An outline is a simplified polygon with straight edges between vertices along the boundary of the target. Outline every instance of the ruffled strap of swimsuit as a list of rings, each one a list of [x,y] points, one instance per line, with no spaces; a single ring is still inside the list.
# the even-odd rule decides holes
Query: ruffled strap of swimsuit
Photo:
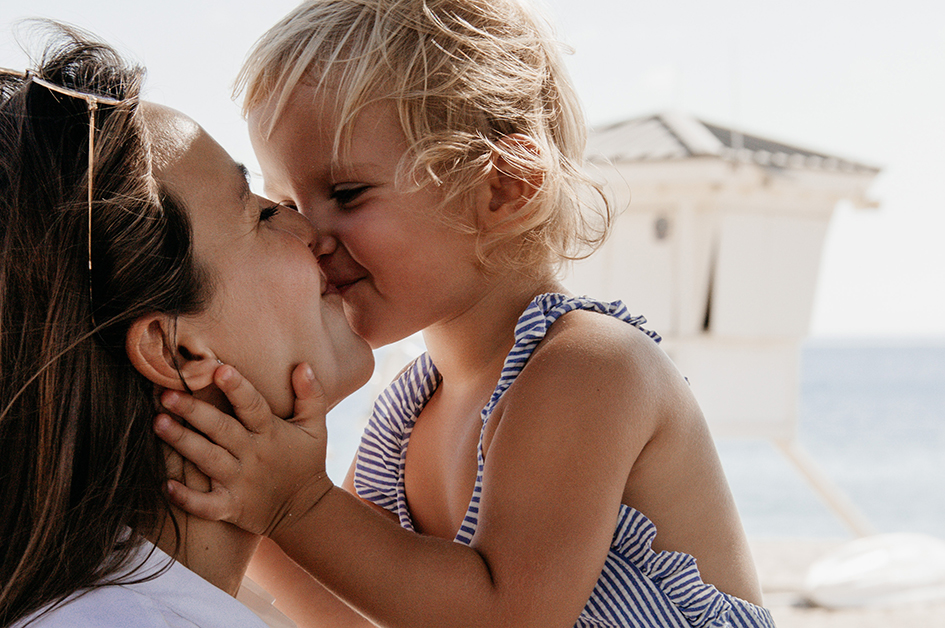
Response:
[[[621,301],[605,302],[585,297],[570,297],[556,293],[547,293],[534,298],[518,320],[514,334],[515,343],[505,361],[500,379],[488,403],[482,411],[483,422],[487,421],[499,399],[515,380],[536,347],[542,340],[553,323],[566,313],[577,310],[593,311],[611,316],[635,326],[657,343],[661,340],[659,335],[642,327],[647,322],[643,316],[632,316]]]

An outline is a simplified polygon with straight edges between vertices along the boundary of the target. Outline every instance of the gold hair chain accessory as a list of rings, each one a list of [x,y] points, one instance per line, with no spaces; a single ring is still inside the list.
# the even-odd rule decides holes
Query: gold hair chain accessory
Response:
[[[94,155],[96,120],[96,114],[99,104],[115,106],[120,105],[122,101],[106,97],[98,96],[82,92],[52,83],[37,76],[28,70],[21,72],[0,67],[0,74],[7,74],[17,76],[25,81],[31,81],[51,91],[67,96],[85,100],[88,106],[89,116],[87,202],[87,252],[89,279],[90,313],[93,306],[92,295],[92,216],[94,169]],[[92,314],[93,329],[95,327],[94,314]]]

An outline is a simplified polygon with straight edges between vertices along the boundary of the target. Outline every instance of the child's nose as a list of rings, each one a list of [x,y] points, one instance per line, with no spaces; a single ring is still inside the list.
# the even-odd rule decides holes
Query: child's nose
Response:
[[[324,231],[318,231],[317,240],[314,250],[315,254],[319,258],[330,255],[338,249],[338,240],[332,233]]]

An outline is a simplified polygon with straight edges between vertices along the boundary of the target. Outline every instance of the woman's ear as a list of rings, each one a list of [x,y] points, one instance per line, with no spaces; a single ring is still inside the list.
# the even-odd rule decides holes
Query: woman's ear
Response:
[[[492,170],[487,180],[488,186],[487,197],[489,202],[479,202],[478,207],[479,224],[488,229],[498,224],[511,220],[533,197],[543,183],[544,173],[534,167],[539,150],[535,142],[527,136],[520,134],[511,134],[500,139],[498,143],[506,156],[498,152],[493,158]],[[522,159],[516,159],[515,155],[521,155]]]
[[[153,313],[141,317],[132,323],[126,337],[126,352],[134,367],[148,379],[159,386],[169,389],[198,391],[210,385],[219,362],[200,337],[185,321],[165,314]]]

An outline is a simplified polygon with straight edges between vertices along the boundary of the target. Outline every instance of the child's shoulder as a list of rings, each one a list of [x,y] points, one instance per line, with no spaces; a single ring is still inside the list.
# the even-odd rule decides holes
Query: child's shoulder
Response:
[[[551,326],[543,340],[536,348],[522,374],[534,386],[522,386],[521,389],[544,390],[555,396],[585,397],[588,402],[592,399],[608,399],[625,407],[645,407],[651,411],[663,403],[659,400],[684,381],[669,359],[656,342],[638,327],[616,318],[593,311],[577,310],[563,315]]]
[[[641,328],[612,316],[589,310],[575,310],[561,316],[549,329],[542,343],[536,348],[535,355],[542,353],[561,359],[592,360],[614,365],[638,366],[645,365],[649,360],[665,355],[656,342]]]
[[[590,311],[578,310],[563,315],[552,325],[501,402],[502,421],[512,418],[515,422],[528,425],[526,432],[536,438],[540,436],[550,442],[570,442],[570,451],[577,451],[579,442],[584,444],[586,455],[596,455],[606,450],[617,459],[632,460],[654,436],[671,413],[673,400],[678,399],[685,384],[665,354],[651,337],[633,325],[613,317]]]

